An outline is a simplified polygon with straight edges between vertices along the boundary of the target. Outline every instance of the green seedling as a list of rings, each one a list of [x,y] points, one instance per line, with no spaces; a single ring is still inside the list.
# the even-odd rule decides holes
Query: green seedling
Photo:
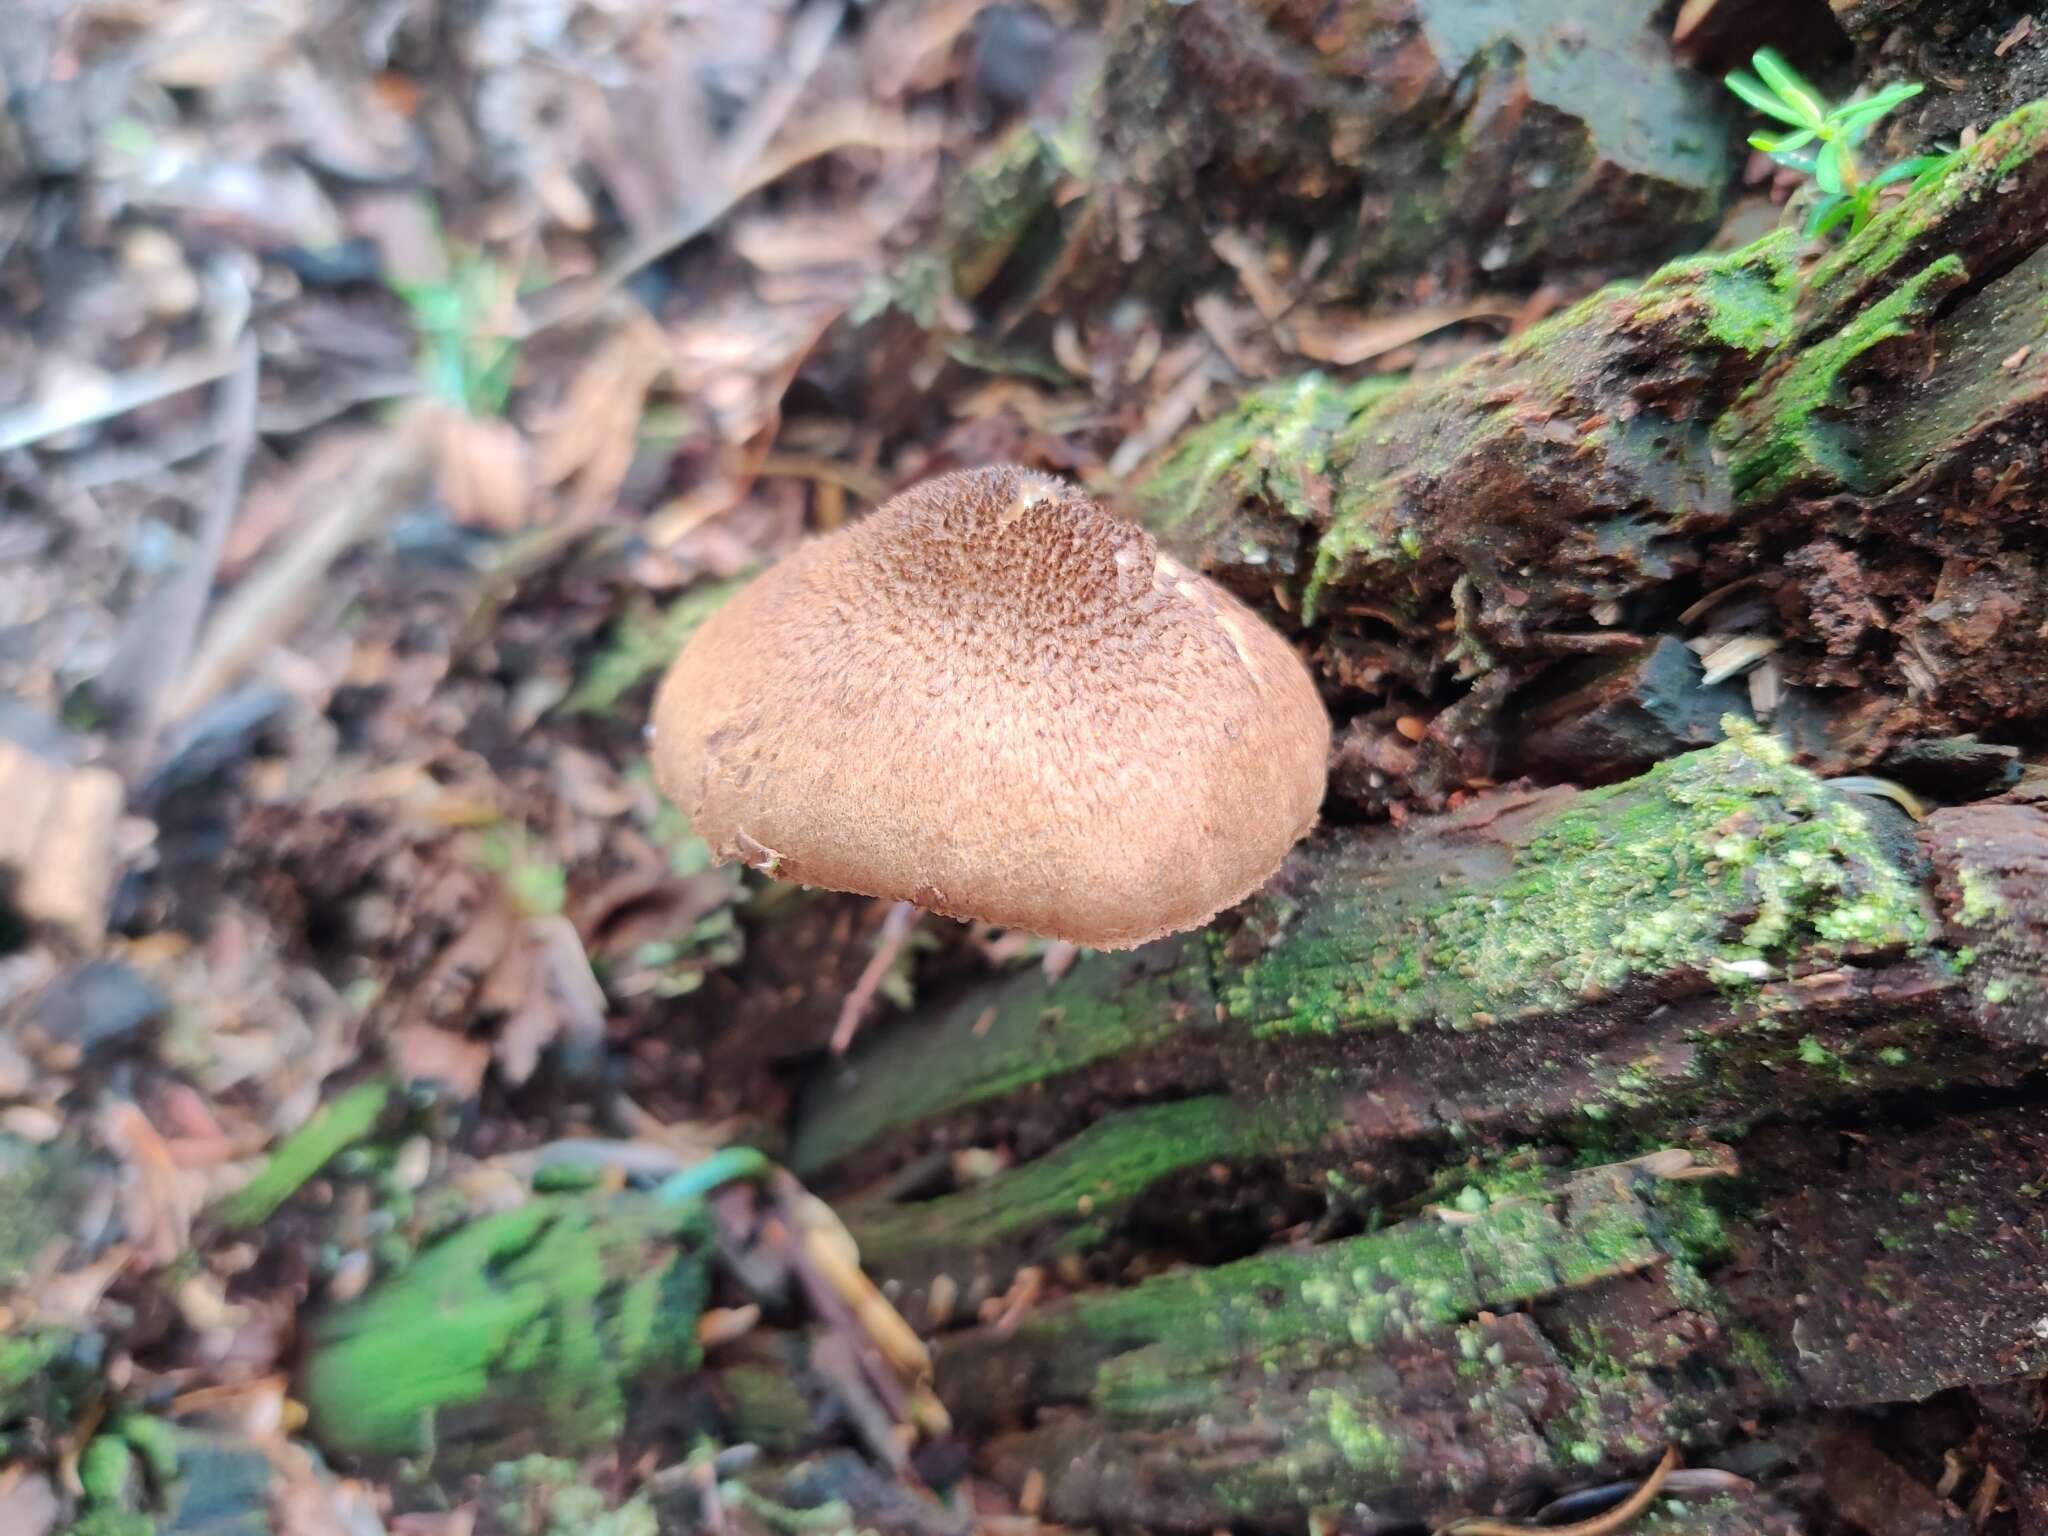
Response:
[[[429,393],[479,419],[501,416],[509,399],[518,359],[518,343],[506,334],[504,322],[512,310],[513,282],[508,272],[487,257],[467,252],[452,253],[446,276],[430,282],[392,282],[393,290],[408,304],[421,344],[421,367]]]
[[[1726,77],[1727,88],[1755,110],[1785,125],[1790,131],[1753,133],[1747,142],[1780,165],[1812,176],[1821,194],[1809,216],[1805,233],[1814,239],[1848,223],[1852,235],[1861,232],[1875,214],[1879,195],[1889,186],[1909,181],[1916,188],[1938,176],[1954,160],[1954,152],[1914,156],[1870,175],[1859,162],[1857,151],[1878,120],[1925,89],[1918,83],[1895,83],[1869,97],[1832,106],[1773,50],[1766,48],[1753,54],[1754,73],[1737,70]]]

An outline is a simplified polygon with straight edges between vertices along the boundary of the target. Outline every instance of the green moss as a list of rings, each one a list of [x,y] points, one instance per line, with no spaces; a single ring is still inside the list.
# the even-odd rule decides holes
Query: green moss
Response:
[[[718,1372],[719,1390],[727,1402],[730,1437],[734,1443],[756,1444],[771,1455],[794,1454],[811,1439],[813,1414],[811,1406],[796,1383],[793,1371],[746,1366]]]
[[[1784,364],[1740,396],[1719,429],[1730,454],[1729,475],[1739,504],[1763,504],[1803,486],[1867,490],[1855,443],[1846,428],[1829,418],[1832,409],[1841,404],[1841,387],[1848,372],[1878,344],[1909,335],[1967,275],[1960,257],[1948,255],[1935,261],[1830,335],[1799,348]]]
[[[1374,378],[1343,385],[1315,371],[1253,390],[1229,412],[1186,436],[1135,493],[1147,525],[1184,543],[1202,532],[1189,526],[1203,510],[1252,500],[1270,505],[1286,517],[1308,519],[1315,479],[1328,471],[1332,441],[1338,433],[1351,428],[1398,388],[1398,379]]]
[[[946,257],[937,251],[915,251],[885,271],[873,274],[848,308],[847,321],[857,327],[872,324],[893,311],[901,313],[920,331],[931,332],[941,329],[942,317],[954,299]]]
[[[1958,917],[1963,924],[1974,927],[1987,925],[2008,916],[2009,908],[1995,875],[1963,859],[1957,866],[1957,878],[1962,898],[1958,910]]]
[[[254,1179],[216,1207],[217,1218],[230,1227],[254,1226],[262,1223],[336,1155],[370,1136],[382,1117],[391,1092],[388,1084],[372,1082],[359,1085],[317,1111],[310,1121],[280,1144]]]
[[[1045,1156],[950,1195],[909,1205],[846,1209],[843,1213],[867,1261],[885,1269],[909,1255],[974,1254],[1042,1229],[1058,1228],[1060,1251],[1084,1250],[1103,1239],[1135,1198],[1171,1174],[1272,1153],[1287,1145],[1313,1143],[1335,1110],[1325,1096],[1311,1092],[1286,1095],[1249,1106],[1225,1096],[1208,1096],[1111,1113]]]
[[[36,1146],[8,1135],[0,1135],[0,1291],[20,1281],[31,1262],[67,1230],[79,1181],[76,1155],[61,1143]]]
[[[1732,251],[1699,255],[1667,263],[1631,291],[1624,286],[1609,291],[1607,299],[1624,296],[1632,325],[1668,337],[1679,346],[1760,356],[1782,344],[1790,333],[1799,289],[1798,259],[1801,242],[1795,232],[1782,229]],[[1537,352],[1596,316],[1604,296],[1599,295],[1531,330],[1512,344],[1523,353]]]
[[[1301,593],[1301,619],[1313,624],[1330,591],[1341,585],[1369,588],[1375,605],[1397,611],[1425,606],[1415,590],[1417,567],[1464,556],[1444,545],[1423,492],[1432,474],[1496,451],[1517,452],[1542,401],[1579,398],[1588,376],[1634,364],[1637,353],[1689,354],[1691,366],[1711,372],[1731,354],[1759,357],[1790,334],[1795,284],[1796,236],[1780,232],[1737,251],[1672,262],[1640,285],[1615,284],[1446,376],[1412,383],[1375,378],[1344,387],[1315,372],[1256,389],[1230,412],[1186,437],[1136,494],[1149,524],[1178,551],[1241,570],[1270,567],[1278,578],[1306,578]],[[1680,456],[1705,461],[1704,429],[1645,417],[1642,422],[1589,422],[1582,448],[1663,463],[1671,436],[1700,441]],[[1683,469],[1672,488],[1686,495]]]
[[[121,1437],[112,1433],[94,1436],[80,1456],[78,1466],[80,1485],[84,1496],[90,1503],[119,1504],[129,1501],[139,1486],[140,1469],[133,1451]]]
[[[1693,1267],[1693,1256],[1725,1253],[1728,1241],[1698,1190],[1619,1167],[1567,1174],[1536,1199],[1508,1197],[1468,1220],[1413,1219],[1392,1229],[1303,1251],[1270,1252],[1208,1270],[1162,1275],[1122,1292],[1092,1292],[1026,1322],[1017,1347],[1056,1378],[1040,1384],[1052,1400],[1088,1401],[1101,1432],[1137,1437],[1199,1418],[1226,1447],[1242,1432],[1271,1453],[1232,1459],[1209,1472],[1221,1502],[1244,1511],[1381,1499],[1412,1480],[1417,1465],[1433,1459],[1434,1418],[1412,1423],[1399,1408],[1404,1373],[1418,1356],[1448,1361],[1466,1401],[1457,1432],[1467,1442],[1540,1432],[1557,1470],[1653,1455],[1664,1434],[1686,1429],[1644,1374],[1689,1360],[1697,1344],[1675,1333],[1569,1322],[1597,1301],[1557,1309],[1543,1331],[1556,1357],[1546,1362],[1544,1344],[1497,1316],[1632,1275],[1657,1275],[1685,1309],[1714,1317],[1717,1299]],[[1527,1409],[1534,1371],[1557,1383],[1558,1399],[1533,1426]]]
[[[1725,743],[1663,763],[1639,780],[1578,796],[1568,809],[1537,825],[1513,851],[1513,867],[1420,910],[1390,909],[1368,884],[1359,897],[1335,902],[1289,944],[1254,962],[1223,993],[1225,1008],[1264,1033],[1417,1026],[1487,1027],[1517,1013],[1560,1009],[1618,987],[1632,975],[1692,967],[1738,983],[1785,952],[1923,944],[1932,932],[1917,890],[1878,844],[1861,808],[1789,762],[1782,744],[1731,717]]]
[[[1347,1396],[1331,1391],[1317,1391],[1310,1394],[1310,1406],[1324,1414],[1326,1434],[1347,1463],[1353,1468],[1392,1484],[1401,1474],[1404,1466],[1403,1450],[1407,1442],[1372,1415],[1369,1409]]]
[[[1658,1205],[1644,1200],[1633,1182],[1602,1170],[1567,1182],[1562,1199],[1503,1201],[1469,1222],[1447,1223],[1423,1219],[1307,1251],[1267,1252],[1214,1269],[1161,1275],[1125,1290],[1084,1295],[1059,1325],[1062,1337],[1091,1336],[1105,1352],[1094,1382],[1097,1402],[1118,1414],[1146,1423],[1177,1410],[1185,1390],[1201,1393],[1206,1376],[1244,1358],[1270,1362],[1283,1369],[1311,1364],[1333,1347],[1365,1348],[1470,1321],[1482,1310],[1505,1310],[1563,1290],[1650,1268],[1668,1259]]]
[[[505,1441],[526,1433],[557,1449],[577,1450],[613,1440],[621,1431],[630,1395],[640,1381],[691,1369],[698,1361],[695,1323],[707,1290],[701,1204],[667,1205],[645,1196],[537,1197],[516,1210],[476,1220],[423,1252],[410,1267],[377,1283],[363,1298],[331,1312],[316,1324],[300,1386],[314,1436],[328,1449],[371,1456],[488,1455]],[[466,1441],[452,1444],[448,1429],[460,1425]]]
[[[157,1521],[147,1514],[114,1508],[92,1508],[66,1528],[65,1536],[159,1536]]]
[[[66,1434],[99,1390],[100,1343],[92,1337],[49,1326],[20,1324],[0,1337],[0,1451],[29,1446],[48,1446]]]
[[[1183,1020],[1211,1012],[1206,969],[1197,956],[1170,973],[1131,978],[1127,958],[1111,955],[1087,955],[1051,989],[1034,969],[972,995],[928,1019],[874,1035],[857,1054],[861,1090],[853,1091],[826,1073],[800,1115],[789,1164],[798,1174],[826,1165],[886,1130],[1018,1092],[1177,1035]]]
[[[746,577],[697,584],[667,607],[635,606],[615,623],[602,649],[589,662],[561,708],[577,713],[608,713],[641,684],[667,668],[696,630],[746,584]]]

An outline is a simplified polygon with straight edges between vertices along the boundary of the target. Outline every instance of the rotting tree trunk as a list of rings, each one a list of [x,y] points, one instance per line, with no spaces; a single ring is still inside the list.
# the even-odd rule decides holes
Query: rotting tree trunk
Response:
[[[2048,728],[2048,555],[2039,520],[2048,411],[2048,103],[1991,127],[1944,177],[1804,273],[1788,236],[1686,262],[1596,297],[1455,373],[1420,383],[1285,381],[1190,438],[1136,498],[1162,539],[1293,627],[1352,714],[1338,798],[1396,821],[1319,833],[1265,895],[1203,934],[988,985],[889,1026],[813,1083],[795,1118],[794,1165],[847,1212],[869,1266],[939,1343],[938,1389],[1005,1477],[1043,1476],[1050,1515],[1073,1524],[1293,1529],[1322,1509],[1351,1529],[1404,1529],[1646,1471],[1665,1444],[1757,1480],[1643,1528],[1738,1531],[1967,1528],[1934,1488],[1943,1452],[1972,1436],[1988,1510],[2048,1532],[2048,1464],[2033,1441],[2048,1350],[2041,1197],[2047,1185],[2048,781],[1956,730],[2039,744]],[[1737,718],[1675,721],[1658,696],[1682,609],[1733,580],[1762,592],[1791,689],[1772,736]],[[1881,765],[1953,800],[1916,823],[1886,800],[1830,788],[1793,757],[1831,772]],[[1541,765],[1564,780],[1579,748],[1591,788],[1455,792],[1478,775]],[[1404,701],[1450,696],[1418,746],[1393,728]],[[995,1146],[1008,1166],[961,1184],[950,1152]]]

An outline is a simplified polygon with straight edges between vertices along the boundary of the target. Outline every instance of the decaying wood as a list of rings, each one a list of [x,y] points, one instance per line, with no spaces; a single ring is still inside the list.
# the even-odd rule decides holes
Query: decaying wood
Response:
[[[1182,1530],[1295,1528],[1317,1510],[1364,1531],[1527,1514],[1562,1490],[1646,1475],[1669,1441],[1696,1467],[1812,1475],[1840,1513],[1871,1479],[1829,1482],[1822,1463],[1862,1443],[1855,1416],[1962,1391],[1996,1404],[2048,1370],[2038,1215],[2048,1138],[2036,1084],[2048,1021],[2048,794],[1998,738],[2038,739],[2048,698],[2039,507],[2047,358],[2035,356],[2048,280],[2048,105],[1991,127],[1947,173],[1816,264],[1785,234],[1609,289],[1452,373],[1417,383],[1283,379],[1186,439],[1132,498],[1165,542],[1289,625],[1357,714],[1338,746],[1339,795],[1397,820],[1319,832],[1263,896],[1202,934],[977,986],[877,1031],[814,1080],[796,1115],[793,1164],[834,1199],[903,1313],[937,1331],[937,1390],[1010,1486],[1041,1479],[1055,1520]],[[1769,1492],[1727,1491],[1653,1515],[1643,1529],[1804,1530],[1807,1514]],[[1706,688],[1681,636],[1768,637],[1772,688]],[[2041,1509],[2043,1476],[2008,1432],[1975,1497]],[[1556,787],[1470,790],[1499,767],[1535,771]],[[1877,769],[1908,777],[1932,803],[1892,798]]]

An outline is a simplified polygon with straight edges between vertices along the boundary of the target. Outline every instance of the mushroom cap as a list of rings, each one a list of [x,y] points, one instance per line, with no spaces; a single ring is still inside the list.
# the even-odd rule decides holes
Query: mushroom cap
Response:
[[[946,475],[902,492],[860,522],[804,546],[746,586],[696,631],[663,680],[654,708],[653,759],[658,782],[716,854],[812,886],[911,901],[929,910],[1103,949],[1125,948],[1202,923],[1258,888],[1314,822],[1324,791],[1331,723],[1305,665],[1285,640],[1223,589],[1162,554],[1151,537],[1056,478],[1006,465]]]

